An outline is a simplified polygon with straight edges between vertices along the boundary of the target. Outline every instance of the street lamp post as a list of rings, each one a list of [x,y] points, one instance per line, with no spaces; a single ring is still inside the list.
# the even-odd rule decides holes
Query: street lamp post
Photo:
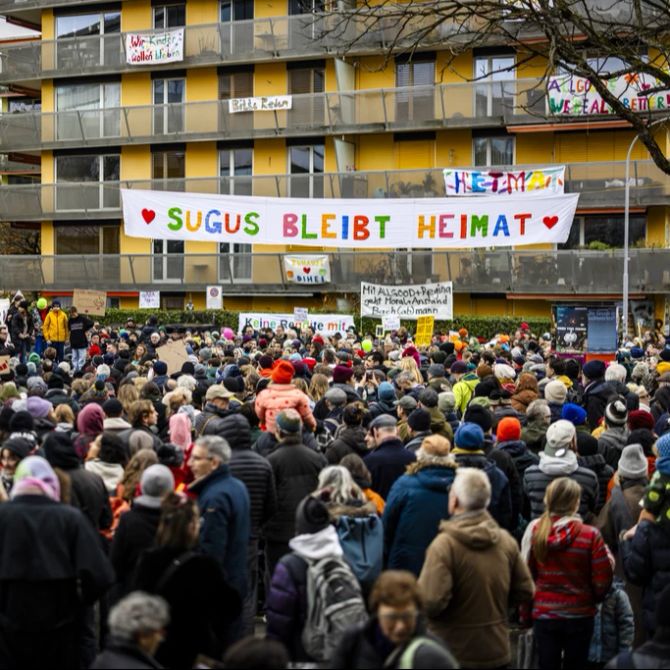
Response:
[[[629,292],[629,226],[630,204],[630,160],[633,149],[639,137],[636,134],[629,146],[626,158],[625,167],[625,191],[624,214],[624,256],[623,279],[623,308],[622,331],[622,344],[625,344],[628,333],[628,314]],[[649,128],[667,122],[670,118],[664,118],[651,122],[647,127]]]

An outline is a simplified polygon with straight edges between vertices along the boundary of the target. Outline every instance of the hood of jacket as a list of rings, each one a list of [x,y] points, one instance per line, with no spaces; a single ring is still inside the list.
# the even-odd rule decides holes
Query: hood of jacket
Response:
[[[415,467],[413,474],[424,488],[443,493],[446,493],[454,480],[457,466],[455,461],[451,461],[444,465],[439,465],[429,462],[418,462],[410,465]]]
[[[510,456],[515,457],[523,455],[527,451],[526,442],[519,440],[512,440],[510,441],[498,442],[496,446],[500,449],[510,454]]]
[[[113,494],[124,473],[124,468],[120,464],[108,463],[96,458],[85,463],[85,469],[99,475],[103,480],[108,493]]]
[[[333,525],[328,525],[326,528],[316,533],[298,535],[289,541],[289,548],[301,557],[309,560],[316,561],[328,557],[343,557],[343,551],[336,531]]]
[[[625,445],[628,437],[628,430],[626,426],[617,426],[613,427],[609,427],[599,435],[598,441],[610,444],[618,447],[622,450]]]
[[[544,452],[540,453],[539,469],[544,473],[553,477],[560,476],[568,476],[576,471],[578,467],[577,457],[575,451],[568,450],[563,457],[555,457],[549,456]]]
[[[111,430],[116,431],[126,430],[132,428],[131,424],[121,417],[115,417],[113,418],[108,418],[104,419],[103,424],[103,431]]]
[[[358,453],[362,451],[367,453],[367,448],[365,444],[366,431],[360,426],[350,427],[352,426],[345,426],[335,432],[335,439],[340,440]]]
[[[331,519],[336,519],[342,516],[357,517],[366,517],[377,514],[376,505],[371,501],[362,502],[352,501],[347,504],[333,503],[327,505]]]
[[[440,523],[440,531],[452,537],[462,544],[470,549],[479,551],[488,549],[499,542],[501,529],[488,512],[484,511],[465,512]]]
[[[564,549],[572,545],[579,533],[583,525],[582,519],[571,516],[569,517],[555,518],[547,540],[548,547],[552,549]]]

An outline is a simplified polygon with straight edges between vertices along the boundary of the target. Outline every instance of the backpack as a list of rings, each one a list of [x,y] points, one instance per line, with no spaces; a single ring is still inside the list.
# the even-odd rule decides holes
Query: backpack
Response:
[[[344,553],[344,558],[351,568],[364,592],[368,591],[381,573],[383,565],[383,551],[384,543],[383,524],[377,515],[370,515],[365,517],[341,516],[337,522],[336,529],[340,543]]]
[[[335,419],[331,418],[326,418],[318,427],[314,436],[317,446],[318,453],[324,453],[334,441],[337,430],[339,429],[341,424]]]
[[[325,662],[331,658],[344,633],[350,626],[367,621],[367,614],[360,587],[349,566],[342,558],[330,556],[317,561],[307,561],[307,614],[302,635],[302,641],[305,651],[318,662]]]

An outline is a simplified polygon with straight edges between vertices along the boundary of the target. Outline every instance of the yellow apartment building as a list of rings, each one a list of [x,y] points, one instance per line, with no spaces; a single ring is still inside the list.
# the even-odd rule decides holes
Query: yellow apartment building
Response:
[[[140,289],[160,289],[163,308],[182,308],[188,300],[204,308],[206,285],[222,284],[226,309],[290,311],[295,305],[336,309],[339,300],[356,293],[361,280],[392,284],[453,280],[456,314],[549,315],[552,304],[577,301],[606,302],[621,299],[625,157],[634,135],[625,124],[608,115],[550,116],[544,91],[536,87],[542,66],[504,72],[519,55],[505,46],[476,49],[448,62],[448,34],[428,33],[411,58],[402,53],[384,56],[397,28],[389,23],[366,33],[351,24],[344,33],[318,0],[125,0],[112,1],[0,0],[0,15],[41,32],[41,41],[6,46],[0,54],[0,83],[16,96],[42,104],[0,118],[0,151],[41,166],[41,183],[15,183],[2,188],[0,217],[18,230],[39,229],[41,256],[0,255],[1,288],[33,290],[67,299],[74,288],[106,289],[111,305],[136,308]],[[582,193],[568,243],[529,249],[344,252],[329,248],[332,282],[318,287],[290,284],[283,269],[282,254],[304,249],[126,238],[121,217],[120,188],[276,196],[343,198],[444,197],[443,169],[472,167],[531,168],[564,164],[566,191]],[[670,191],[667,176],[657,170],[639,142],[632,152],[630,191],[630,298],[653,301],[657,315],[663,317],[670,284],[668,253]],[[131,39],[184,29],[181,57],[171,62],[128,62]],[[656,130],[668,149],[667,129]]]

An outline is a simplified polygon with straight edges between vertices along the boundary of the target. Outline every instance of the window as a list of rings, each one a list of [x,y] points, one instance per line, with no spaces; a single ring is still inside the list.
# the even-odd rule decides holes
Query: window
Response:
[[[220,150],[219,157],[220,193],[224,194],[241,195],[252,195],[253,152],[253,148],[233,148]]]
[[[288,197],[314,197],[319,198],[323,197],[324,189],[323,175],[324,169],[324,159],[325,151],[324,144],[316,144],[312,145],[289,146],[289,171],[290,175]]]
[[[184,241],[180,240],[154,240],[152,246],[152,273],[153,281],[158,282],[182,281],[184,269]]]
[[[432,59],[416,60],[409,62],[396,62],[396,88],[413,88],[417,90],[405,92],[400,91],[396,93],[396,123],[421,119],[433,119],[435,115],[434,106],[435,61]]]
[[[569,237],[566,243],[558,245],[558,249],[588,249],[593,243],[596,248],[602,244],[612,248],[624,248],[624,213],[593,215],[576,216],[573,222]],[[646,214],[631,214],[629,218],[629,243],[631,247],[645,241],[646,235]]]
[[[68,14],[56,17],[57,59],[57,65],[59,69],[67,69],[74,68],[78,71],[91,67],[102,65],[120,65],[123,53],[120,30],[121,16],[118,10],[113,10],[77,14]]]
[[[516,78],[514,69],[515,59],[514,55],[488,55],[476,57],[474,63],[474,76],[477,81],[475,85],[475,117],[503,116],[512,113],[514,103],[514,85],[512,81]]]
[[[510,166],[514,164],[514,136],[501,135],[499,136],[491,136],[473,137],[473,161],[475,166]]]
[[[250,20],[254,18],[254,4],[253,0],[221,0],[220,10],[221,22],[237,21],[246,20]]]
[[[227,243],[219,243],[219,250],[220,255],[219,264],[219,281],[238,283],[250,282],[252,278],[252,245],[247,244]]]
[[[170,134],[182,132],[184,115],[183,107],[185,87],[185,79],[180,78],[172,79],[154,79],[153,84],[154,118],[154,134]]]
[[[185,4],[166,4],[164,5],[158,5],[153,7],[154,29],[165,29],[185,26]]]
[[[324,0],[289,0],[288,10],[289,8],[289,15],[295,15],[324,12],[325,8],[325,4]]]
[[[55,157],[56,189],[56,209],[60,211],[67,210],[97,210],[107,208],[119,208],[118,187],[107,182],[119,182],[120,155],[116,154],[108,155],[61,155]]]
[[[185,175],[185,152],[182,150],[171,150],[167,151],[154,151],[152,154],[152,188],[156,190],[177,191],[183,191],[185,187],[184,181]]]
[[[254,31],[251,21],[254,17],[254,0],[222,0],[220,6],[220,20],[222,24],[221,36],[222,54],[235,54],[238,58],[241,53],[252,53],[254,49]],[[246,23],[239,24],[240,20]]]
[[[57,129],[58,139],[80,141],[104,137],[118,137],[120,133],[120,82],[105,82],[101,83],[71,84],[58,84],[55,91],[57,118]]]
[[[119,224],[95,225],[82,225],[62,224],[56,223],[55,228],[55,245],[56,255],[119,254]]]
[[[325,125],[325,98],[321,95],[325,89],[325,66],[319,64],[307,67],[290,67],[288,73],[288,93],[294,96],[292,103],[292,108],[289,112],[289,125],[293,127],[300,126],[312,127],[316,124]]]
[[[231,71],[220,74],[219,79],[219,99],[224,100],[239,98],[253,97],[254,83],[254,75],[253,70],[246,70],[244,71]]]

